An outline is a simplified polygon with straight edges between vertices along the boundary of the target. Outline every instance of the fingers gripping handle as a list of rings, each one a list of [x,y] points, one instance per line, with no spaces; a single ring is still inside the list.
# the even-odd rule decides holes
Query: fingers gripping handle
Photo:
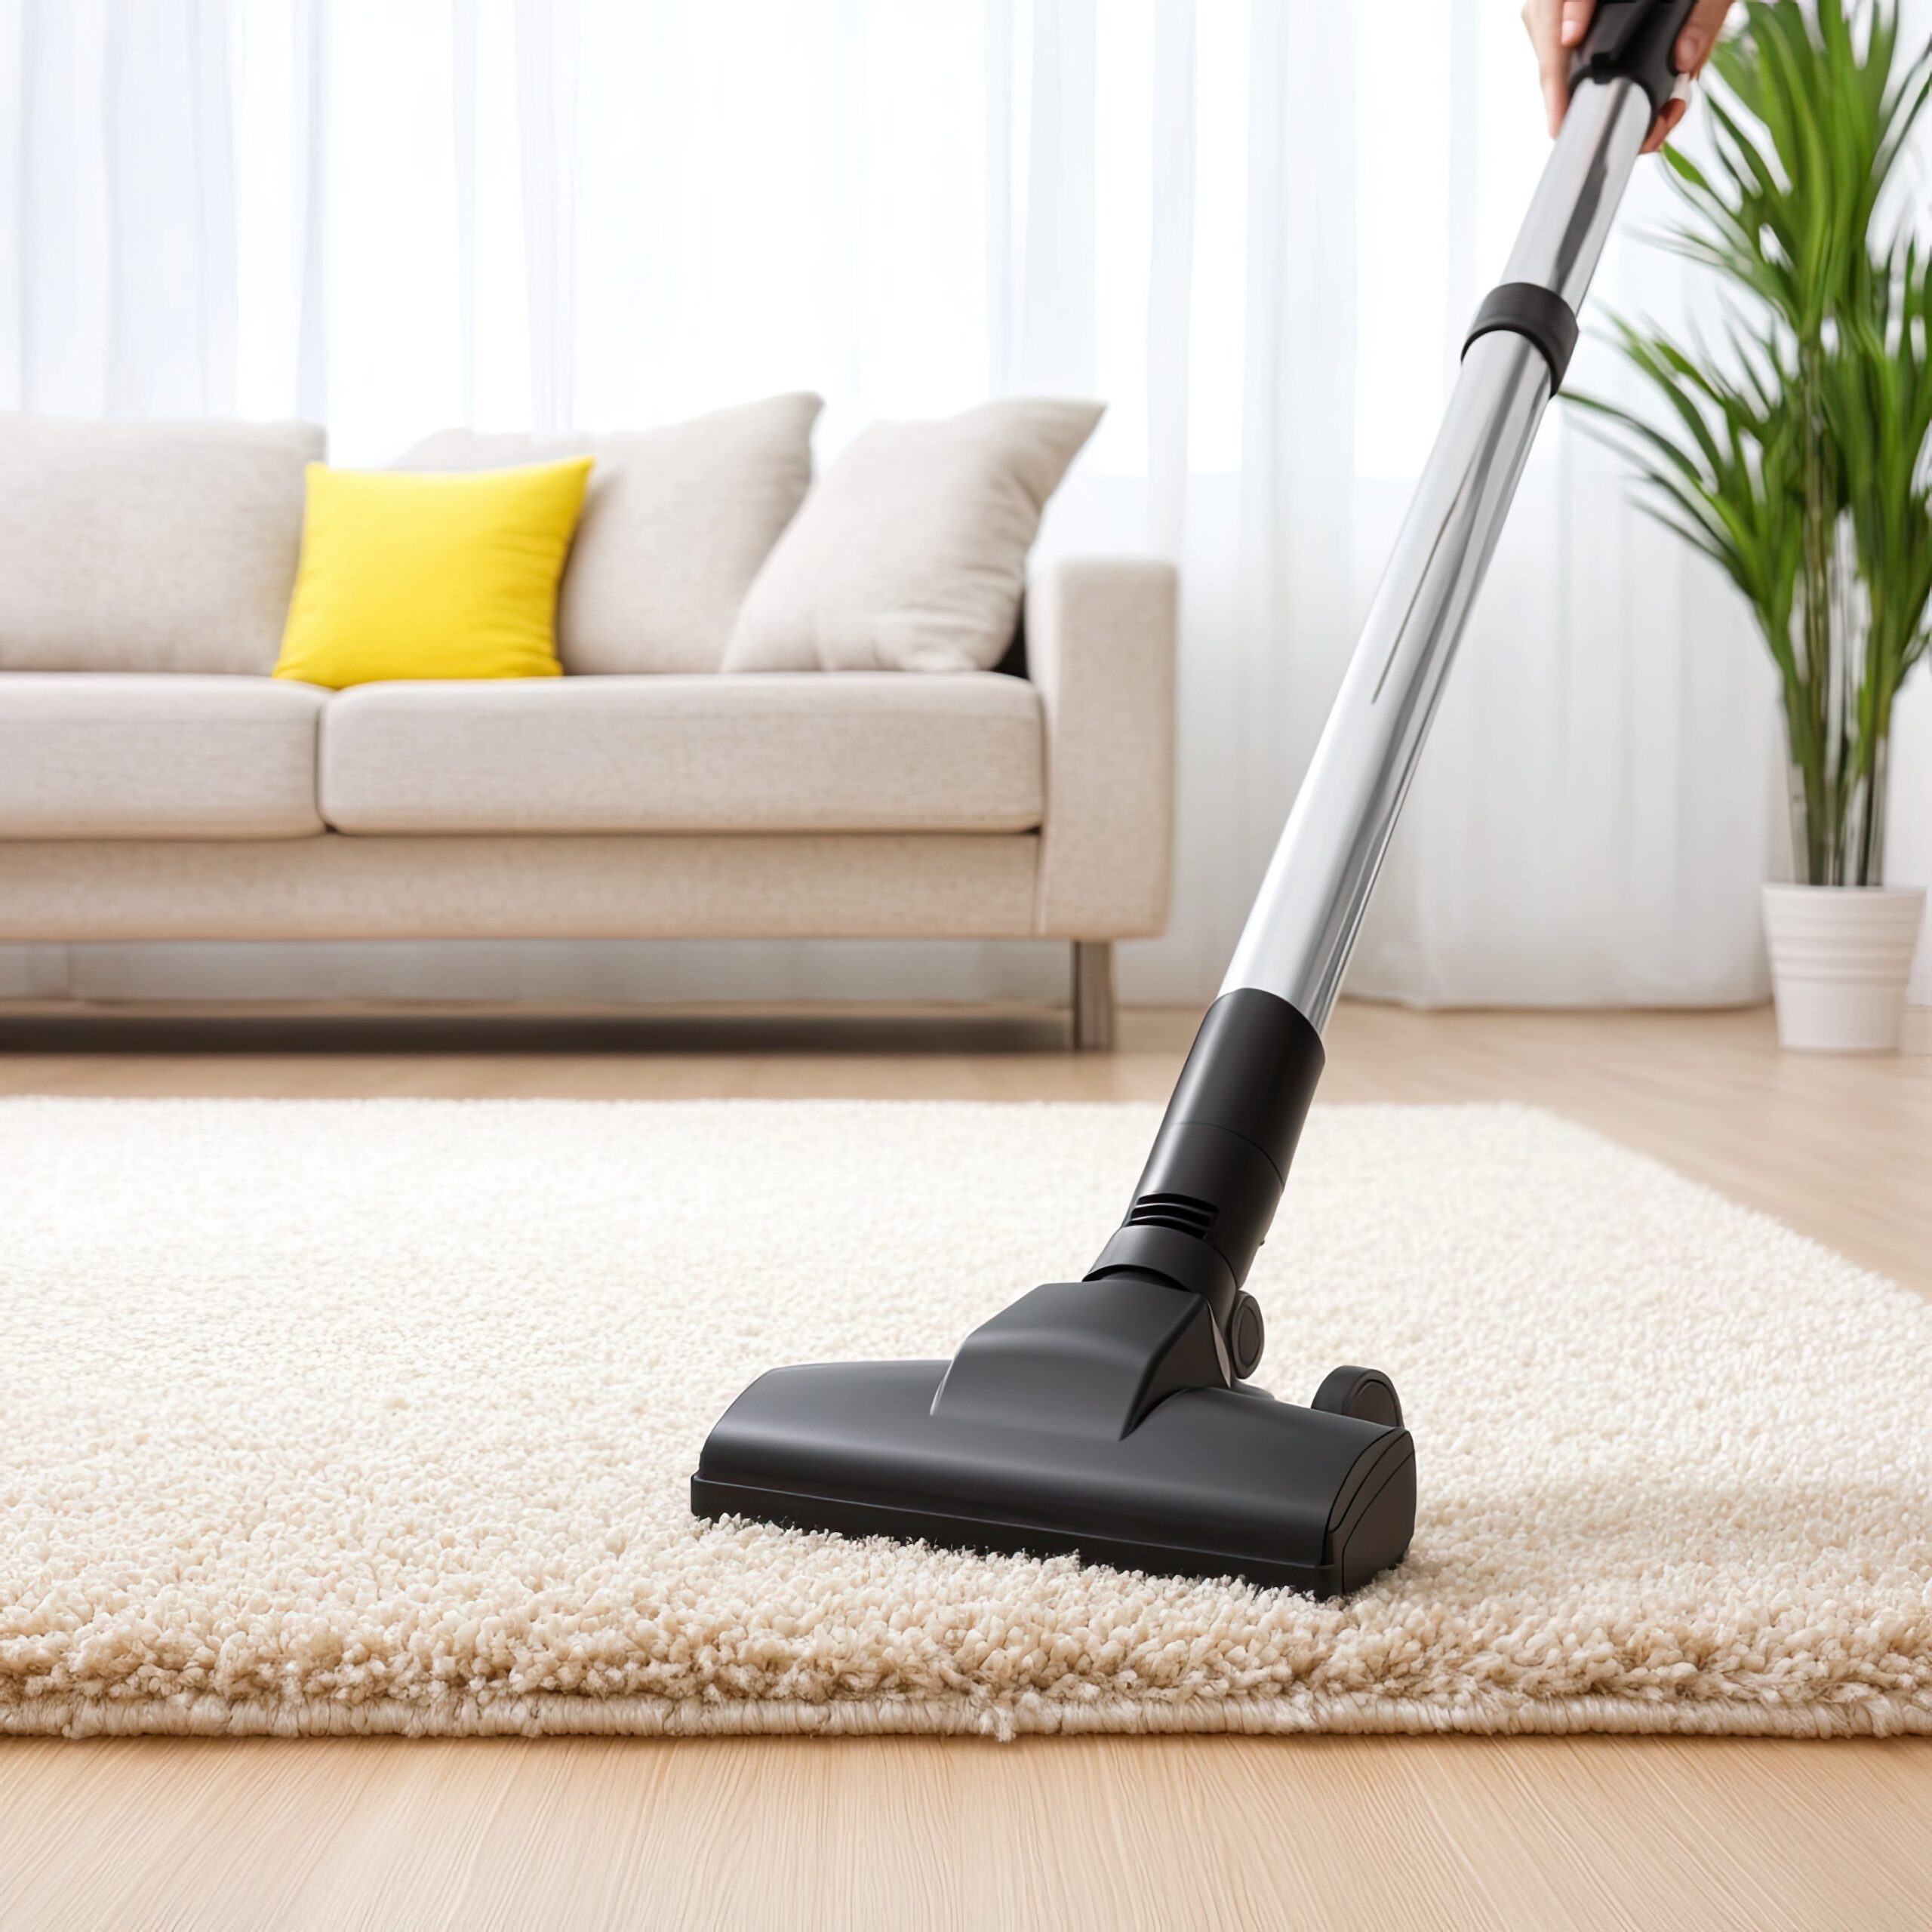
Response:
[[[1598,0],[1589,30],[1573,59],[1569,80],[1572,93],[1583,82],[1629,78],[1642,88],[1650,100],[1653,115],[1661,113],[1673,93],[1678,76],[1674,54],[1679,38],[1694,11],[1697,0]]]

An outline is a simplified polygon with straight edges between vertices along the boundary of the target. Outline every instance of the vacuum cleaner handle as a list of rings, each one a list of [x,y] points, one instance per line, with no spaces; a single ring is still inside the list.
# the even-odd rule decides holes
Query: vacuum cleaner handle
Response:
[[[1562,380],[1577,334],[1577,315],[1646,136],[1676,84],[1671,57],[1694,0],[1601,0],[1573,65],[1573,98],[1500,286],[1482,303],[1471,329],[1452,400],[1364,629],[1218,997],[1203,1023],[1123,1222],[1088,1277],[1148,1276],[1201,1296],[1213,1311],[1231,1380],[1251,1374],[1264,1344],[1260,1312],[1242,1285],[1273,1217],[1324,1059],[1321,1035],[1456,648],[1492,554],[1544,411]]]
[[[1676,44],[1695,10],[1697,0],[1598,0],[1587,33],[1572,59],[1569,78],[1572,94],[1586,80],[1606,82],[1627,77],[1643,87],[1651,99],[1654,114],[1660,114],[1674,93],[1679,77],[1674,57]]]
[[[1574,59],[1575,93],[1500,286],[1481,304],[1467,343],[1457,385],[1358,643],[1222,989],[1260,988],[1287,1001],[1319,1032],[1325,1025],[1454,654],[1489,562],[1544,410],[1561,381],[1577,334],[1577,315],[1645,137],[1676,82],[1670,56],[1694,0],[1599,0],[1592,29]]]

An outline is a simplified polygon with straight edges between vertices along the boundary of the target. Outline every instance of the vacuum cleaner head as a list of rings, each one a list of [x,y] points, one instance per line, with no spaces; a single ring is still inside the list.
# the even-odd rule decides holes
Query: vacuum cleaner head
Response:
[[[691,1484],[693,1509],[703,1517],[737,1515],[854,1536],[881,1535],[985,1550],[1079,1555],[1122,1568],[1187,1576],[1234,1576],[1326,1596],[1353,1591],[1404,1555],[1413,1529],[1416,1494],[1414,1447],[1386,1383],[1371,1377],[1362,1395],[1384,1392],[1385,1420],[1292,1404],[1245,1386],[1181,1388],[1164,1397],[1124,1434],[1097,1401],[1046,1398],[1066,1354],[1000,1349],[1013,1329],[1084,1321],[1085,1335],[1113,1337],[1124,1313],[1143,1331],[1172,1318],[1183,1297],[1158,1282],[1055,1284],[1035,1291],[971,1337],[955,1360],[821,1364],[772,1370],[747,1388],[712,1431]],[[1116,1300],[1103,1328],[1086,1321],[1101,1296]],[[993,1367],[974,1389],[960,1386],[963,1370]],[[1102,1363],[1097,1383],[1119,1388]],[[997,1364],[977,1359],[990,1345]]]

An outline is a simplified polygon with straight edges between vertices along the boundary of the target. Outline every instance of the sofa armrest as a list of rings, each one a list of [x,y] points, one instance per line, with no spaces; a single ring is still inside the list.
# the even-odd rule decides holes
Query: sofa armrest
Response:
[[[1029,672],[1039,693],[1044,722],[1045,798],[1035,914],[1042,937],[1102,940],[1157,934],[1164,928],[1168,906],[1174,808],[1177,572],[1168,562],[1136,558],[1063,560],[1040,568],[1030,581],[1025,607]]]

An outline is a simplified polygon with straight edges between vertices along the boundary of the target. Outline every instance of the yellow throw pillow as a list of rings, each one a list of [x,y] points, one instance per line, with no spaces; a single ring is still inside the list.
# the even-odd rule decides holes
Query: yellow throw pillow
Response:
[[[585,457],[500,470],[456,474],[340,470],[309,464],[304,526],[295,588],[274,675],[332,688],[392,679],[500,678],[558,675],[555,633],[558,581],[583,499],[592,459]]]

